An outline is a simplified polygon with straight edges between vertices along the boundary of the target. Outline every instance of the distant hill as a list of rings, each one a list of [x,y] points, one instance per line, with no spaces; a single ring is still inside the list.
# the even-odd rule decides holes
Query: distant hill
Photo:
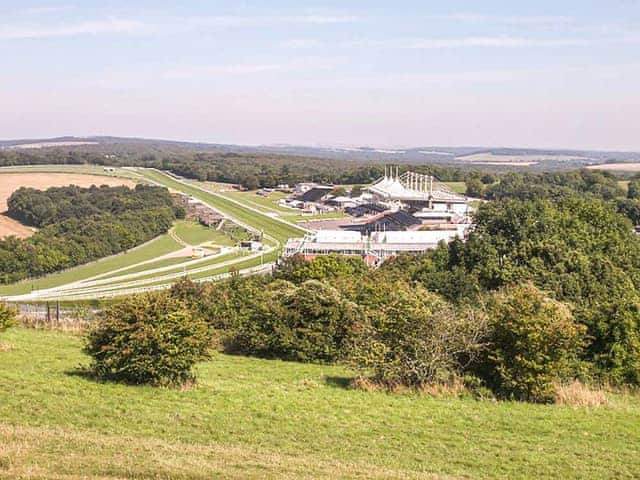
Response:
[[[461,166],[470,165],[500,165],[514,167],[542,167],[546,169],[558,169],[574,168],[607,163],[640,161],[640,152],[593,151],[487,147],[456,147],[426,146],[401,149],[385,149],[366,146],[328,146],[272,145],[252,146],[174,141],[166,140],[103,136],[81,137],[66,136],[57,138],[37,139],[25,139],[0,141],[0,149],[45,149],[54,148],[77,149],[107,153],[128,152],[176,152],[193,151],[227,153],[273,154],[323,158],[350,161],[369,161],[377,163],[424,163]]]

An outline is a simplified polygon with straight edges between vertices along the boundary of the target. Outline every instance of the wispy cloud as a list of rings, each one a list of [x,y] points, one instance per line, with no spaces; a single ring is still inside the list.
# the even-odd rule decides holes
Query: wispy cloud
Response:
[[[304,58],[293,59],[285,63],[252,63],[188,66],[177,67],[164,73],[163,77],[169,79],[179,79],[202,78],[230,76],[241,76],[254,75],[272,72],[304,72],[312,70],[329,70],[334,69],[337,61],[333,59],[308,57]]]
[[[43,14],[56,13],[60,12],[67,11],[75,7],[72,5],[52,5],[50,6],[44,6],[30,7],[25,9],[19,12],[28,15],[38,15]]]
[[[265,16],[239,16],[235,15],[190,17],[182,18],[178,23],[184,26],[199,27],[214,27],[219,28],[246,27],[266,27],[278,25],[325,25],[354,23],[360,21],[360,17],[349,15],[324,15],[311,14],[307,15]]]
[[[483,48],[504,48],[508,49],[531,48],[576,47],[586,47],[601,44],[631,44],[640,43],[640,35],[625,35],[617,37],[593,38],[543,38],[508,36],[478,36],[427,38],[414,38],[379,40],[363,40],[345,43],[345,46],[358,47],[381,48],[414,49],[426,49]]]
[[[271,16],[209,16],[142,20],[135,18],[122,18],[102,20],[89,20],[78,22],[70,22],[53,25],[49,23],[22,23],[0,24],[0,40],[36,39],[52,37],[62,37],[97,34],[129,34],[133,33],[148,34],[180,33],[203,29],[252,28],[263,28],[281,25],[326,25],[351,23],[359,21],[359,17],[347,15],[323,15],[311,14],[305,15]],[[47,6],[40,9],[33,9],[34,13],[38,11],[43,13],[47,11]],[[50,7],[50,11],[63,7]]]
[[[492,15],[464,12],[429,16],[428,19],[435,20],[445,20],[457,22],[511,25],[543,26],[564,25],[576,23],[572,17],[564,16],[510,16]]]
[[[296,49],[304,49],[315,48],[324,44],[321,40],[312,38],[295,38],[286,40],[280,43],[280,47],[281,46],[285,48]]]
[[[91,35],[111,33],[132,33],[144,30],[144,24],[134,20],[109,19],[107,20],[78,22],[61,25],[45,25],[41,24],[35,25],[19,25],[15,26],[7,25],[0,25],[0,40],[37,39],[56,37],[69,37],[83,35]]]

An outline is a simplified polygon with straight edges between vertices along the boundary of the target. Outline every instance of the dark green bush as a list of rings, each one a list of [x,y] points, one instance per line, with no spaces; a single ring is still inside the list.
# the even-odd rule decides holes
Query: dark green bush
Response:
[[[227,350],[232,352],[271,358],[301,361],[335,361],[339,357],[356,317],[356,306],[345,300],[337,290],[321,282],[314,280],[307,281],[298,286],[282,280],[271,283],[262,295],[255,297],[250,309],[232,330],[227,341]]]
[[[554,382],[570,379],[576,374],[578,367],[578,359],[584,345],[585,327],[576,323],[568,305],[550,298],[531,284],[525,284],[520,286],[508,287],[493,295],[489,305],[490,329],[489,342],[481,374],[487,382],[500,397],[537,402],[548,402],[553,399],[554,389]]]
[[[359,257],[334,255],[317,256],[314,260],[305,260],[303,256],[297,255],[281,260],[274,274],[275,278],[289,281],[298,284],[308,280],[317,280],[328,281],[348,277],[355,277],[364,275],[370,273],[370,269],[364,261]]]
[[[193,368],[196,363],[209,358],[208,352],[210,339],[207,323],[194,317],[181,301],[165,294],[150,294],[127,298],[107,308],[102,317],[88,333],[84,350],[92,359],[90,369],[98,378],[133,384],[147,384],[159,386],[178,386],[194,380]]]
[[[476,358],[483,347],[482,343],[486,332],[486,317],[481,313],[470,310],[460,311],[437,295],[422,288],[401,284],[377,286],[378,290],[375,295],[370,296],[371,301],[367,303],[366,318],[355,330],[352,344],[349,349],[349,363],[364,376],[372,375],[375,381],[387,386],[402,386],[420,387],[435,383],[447,383],[461,376],[465,367]]]

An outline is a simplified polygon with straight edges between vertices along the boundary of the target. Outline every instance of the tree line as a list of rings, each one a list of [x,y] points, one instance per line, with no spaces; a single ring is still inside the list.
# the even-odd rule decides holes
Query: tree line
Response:
[[[588,384],[640,385],[640,240],[632,231],[630,221],[616,211],[614,203],[576,192],[556,199],[499,199],[482,205],[476,215],[476,225],[465,241],[453,241],[425,254],[399,256],[373,271],[358,257],[323,256],[309,261],[297,256],[282,261],[271,276],[245,278],[236,276],[224,282],[197,284],[184,280],[166,294],[199,333],[206,325],[208,341],[228,353],[307,362],[343,362],[353,367],[362,382],[382,388],[420,388],[435,384],[461,383],[476,395],[541,402],[553,401],[557,385],[577,379]],[[107,314],[115,336],[114,315]],[[101,370],[107,377],[117,371]]]
[[[100,187],[82,188],[74,186],[48,189],[44,191],[21,187],[8,200],[9,209],[8,214],[17,220],[40,229],[28,240],[11,237],[0,240],[0,283],[5,284],[62,270],[130,249],[168,231],[176,217],[184,216],[184,211],[175,206],[169,192],[163,188],[139,185],[134,189],[123,187]]]
[[[32,165],[45,164],[75,165],[136,166],[162,169],[191,179],[239,184],[249,189],[256,189],[262,187],[275,187],[281,184],[291,185],[305,181],[338,184],[364,184],[369,183],[383,176],[385,168],[383,164],[363,161],[344,161],[329,159],[270,154],[261,154],[183,151],[167,151],[152,149],[125,151],[117,154],[92,151],[55,149],[54,150],[32,151],[8,150],[0,152],[0,166]],[[463,181],[469,177],[469,170],[453,167],[421,165],[402,165],[400,171],[412,170],[427,174],[432,174],[443,181]]]

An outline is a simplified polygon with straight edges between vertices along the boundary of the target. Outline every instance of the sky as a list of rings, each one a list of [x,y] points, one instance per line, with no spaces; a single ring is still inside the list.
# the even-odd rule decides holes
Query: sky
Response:
[[[322,1],[270,0],[266,1],[62,0],[0,0],[0,139],[106,135],[242,144],[361,145],[388,147],[429,146],[499,146],[640,151],[640,0],[524,0]]]

